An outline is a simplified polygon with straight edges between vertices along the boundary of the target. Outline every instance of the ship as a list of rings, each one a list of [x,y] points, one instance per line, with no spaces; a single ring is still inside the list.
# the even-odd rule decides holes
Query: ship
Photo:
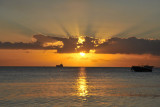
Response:
[[[132,66],[131,69],[132,71],[139,72],[152,72],[152,70],[154,66],[144,65],[140,66]]]
[[[59,64],[61,65],[56,65],[56,67],[61,68],[63,68],[63,64]]]

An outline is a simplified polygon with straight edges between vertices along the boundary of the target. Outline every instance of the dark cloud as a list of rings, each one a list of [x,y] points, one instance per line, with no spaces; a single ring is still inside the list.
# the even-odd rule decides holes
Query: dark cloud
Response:
[[[52,38],[51,36],[45,36],[41,34],[37,34],[39,35],[33,35],[33,39],[34,38],[37,40],[35,41],[41,44],[43,44],[49,42],[57,42],[57,40]]]
[[[125,54],[145,54],[160,55],[160,40],[153,40],[143,39],[139,39],[135,37],[132,37],[124,39],[120,38],[112,38],[108,40],[102,44],[97,47],[96,50],[97,53],[107,53],[114,54],[118,53]]]
[[[0,49],[45,49],[43,50],[50,49],[56,49],[59,47],[47,46],[49,47],[44,47],[40,44],[38,42],[30,43],[16,42],[17,43],[5,42],[0,42]]]
[[[85,51],[85,52],[89,52],[90,50],[95,48],[95,45],[99,44],[98,43],[98,39],[94,39],[96,38],[86,36],[85,38],[85,42],[84,40],[83,44],[77,44],[81,47],[77,49],[78,52]]]
[[[159,40],[139,39],[135,37],[125,38],[118,38],[116,37],[109,39],[103,43],[99,44],[98,41],[100,39],[96,39],[92,37],[84,37],[85,39],[86,40],[82,43],[78,43],[78,38],[70,37],[66,38],[58,37],[47,36],[41,35],[35,35],[32,37],[36,39],[36,42],[31,43],[15,42],[17,43],[5,42],[0,42],[0,49],[40,49],[42,50],[53,49],[57,50],[58,53],[73,53],[85,51],[86,53],[93,49],[97,50],[96,51],[96,53],[113,54],[119,53],[122,54],[145,54],[160,55],[160,40]],[[55,42],[60,41],[64,44],[56,45],[51,45],[45,46],[42,44],[47,43],[57,43]]]
[[[33,36],[37,41],[38,42],[42,43],[49,42],[54,42],[59,41],[63,42],[63,46],[61,48],[57,48],[57,52],[60,53],[71,53],[80,52],[82,51],[89,52],[90,49],[94,49],[95,46],[98,42],[98,40],[94,38],[90,37],[85,37],[84,36],[85,40],[82,45],[81,42],[79,45],[78,40],[78,38],[70,37],[66,38],[58,37],[47,36],[41,35],[35,35]],[[77,48],[77,46],[80,46],[80,48]]]
[[[53,37],[51,38],[55,39],[59,41],[62,41],[64,45],[63,46],[62,48],[58,48],[57,51],[59,53],[73,53],[77,51],[75,50],[77,46],[78,38],[68,37],[70,38],[61,38],[57,37]]]
[[[55,37],[49,36],[45,36],[41,34],[37,34],[39,35],[34,35],[33,38],[37,40],[36,41],[32,43],[28,43],[18,42],[14,43],[8,42],[0,42],[0,49],[43,49],[41,50],[45,49],[43,50],[50,49],[56,49],[58,53],[74,53],[76,52],[75,49],[77,46],[78,38],[68,37],[70,38]],[[62,47],[61,44],[57,46],[56,44],[56,46],[50,45],[52,46],[44,46],[45,43],[53,43],[57,42],[58,41],[64,42],[63,43]]]

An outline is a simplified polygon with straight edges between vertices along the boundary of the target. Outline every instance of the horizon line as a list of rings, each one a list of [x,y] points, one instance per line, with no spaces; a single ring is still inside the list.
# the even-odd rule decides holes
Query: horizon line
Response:
[[[119,68],[130,68],[132,66],[65,66],[62,68],[71,68],[69,67],[78,68],[95,68],[93,67],[98,68],[114,68],[112,67]],[[0,66],[1,67],[51,67],[56,68],[56,66]],[[153,68],[160,68],[160,67],[156,67],[156,66]]]

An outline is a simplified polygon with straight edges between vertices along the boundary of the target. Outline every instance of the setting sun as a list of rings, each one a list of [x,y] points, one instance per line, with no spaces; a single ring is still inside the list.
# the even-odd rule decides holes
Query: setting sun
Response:
[[[84,52],[80,52],[81,57],[82,56],[85,56],[85,53]]]

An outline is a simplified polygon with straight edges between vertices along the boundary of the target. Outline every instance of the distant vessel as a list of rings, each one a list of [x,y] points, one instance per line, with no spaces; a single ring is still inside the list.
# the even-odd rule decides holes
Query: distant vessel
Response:
[[[145,65],[143,66],[132,66],[131,69],[132,71],[139,72],[152,72],[153,66]]]
[[[56,67],[61,68],[63,68],[63,64],[59,64],[61,65],[56,65]]]

